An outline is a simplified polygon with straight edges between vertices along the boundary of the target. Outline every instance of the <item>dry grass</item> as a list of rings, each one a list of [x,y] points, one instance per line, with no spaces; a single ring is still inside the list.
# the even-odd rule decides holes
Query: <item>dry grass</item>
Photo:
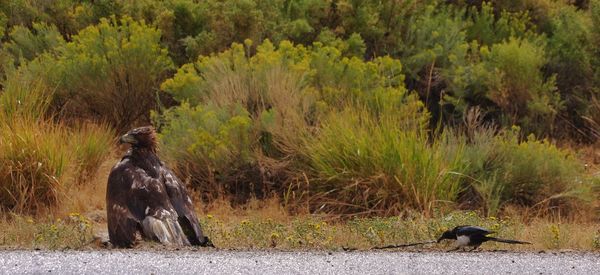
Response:
[[[518,239],[530,242],[534,245],[511,245],[495,243],[488,243],[482,246],[483,250],[531,251],[554,250],[598,251],[600,247],[600,227],[586,218],[575,219],[564,221],[542,218],[527,222],[521,217],[482,217],[473,212],[456,212],[441,214],[428,218],[418,213],[407,214],[403,217],[377,218],[359,218],[342,220],[329,216],[302,214],[291,216],[276,199],[262,201],[253,200],[243,207],[231,208],[228,202],[217,202],[197,210],[204,230],[218,248],[223,249],[340,250],[348,248],[362,250],[368,250],[378,246],[410,243],[436,239],[442,231],[461,224],[480,225],[496,231],[498,237]],[[76,210],[81,212],[60,211],[42,218],[36,218],[14,215],[0,219],[0,226],[4,229],[0,243],[0,248],[21,248],[76,249],[83,248],[102,249],[93,242],[93,231],[104,232],[107,228],[103,219],[104,211],[97,208],[103,206],[103,193],[99,192],[94,196],[94,190],[101,191],[103,181],[98,180],[98,186],[89,185],[81,186],[77,192],[81,194],[81,198],[64,205],[65,209]],[[452,242],[413,247],[406,249],[428,251],[447,250],[453,247]],[[90,203],[86,204],[86,197]]]
[[[195,199],[198,214],[204,229],[219,249],[263,249],[302,250],[309,249],[340,250],[346,248],[365,250],[378,246],[416,242],[435,239],[442,231],[461,224],[480,225],[498,232],[497,237],[512,238],[532,242],[534,245],[512,245],[489,243],[482,246],[484,250],[536,251],[545,250],[575,250],[600,251],[600,228],[590,213],[581,213],[569,219],[548,217],[543,218],[519,217],[523,209],[510,208],[503,211],[506,216],[492,217],[483,217],[474,212],[435,213],[430,217],[411,211],[401,217],[340,219],[335,216],[323,215],[313,215],[303,212],[291,215],[277,198],[262,200],[252,200],[247,204],[233,208],[228,200],[216,201],[209,205],[202,205]],[[18,248],[77,249],[84,248],[101,249],[93,242],[95,233],[106,231],[105,214],[105,192],[107,176],[112,166],[118,159],[116,153],[103,162],[97,175],[84,184],[77,185],[67,191],[66,198],[53,210],[36,217],[6,214],[0,218],[0,248]],[[452,248],[452,242],[407,248],[413,250],[446,250]]]
[[[378,246],[412,243],[436,239],[443,231],[458,225],[467,224],[484,226],[497,232],[498,237],[530,241],[533,245],[510,245],[499,243],[488,243],[481,247],[485,250],[535,251],[548,250],[568,250],[591,251],[600,249],[600,226],[586,218],[563,221],[541,218],[525,223],[526,219],[519,217],[492,217],[484,218],[479,216],[474,212],[456,212],[429,218],[417,213],[403,217],[379,218],[359,218],[347,220],[341,220],[328,216],[303,215],[289,216],[277,203],[267,202],[263,208],[232,209],[221,206],[211,208],[200,216],[205,230],[217,247],[232,249],[314,249],[337,250],[349,248],[363,250],[368,250]],[[453,247],[452,241],[439,244],[432,244],[408,249],[431,250],[446,250]]]
[[[104,223],[105,212],[105,198],[107,177],[112,166],[117,161],[117,157],[112,157],[102,162],[97,172],[75,184],[70,185],[69,188],[64,188],[60,199],[55,206],[39,212],[34,216],[18,214],[11,212],[0,213],[0,247],[9,248],[47,248],[52,249],[75,248],[81,248],[90,244],[94,238],[93,233],[95,227]]]

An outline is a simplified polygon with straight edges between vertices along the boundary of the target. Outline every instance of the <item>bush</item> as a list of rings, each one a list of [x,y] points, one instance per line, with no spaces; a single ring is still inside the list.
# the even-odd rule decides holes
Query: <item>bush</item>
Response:
[[[220,54],[208,57],[200,57],[197,63],[184,65],[173,78],[164,82],[161,87],[176,99],[185,102],[182,106],[173,108],[157,118],[163,130],[163,139],[170,141],[164,144],[167,155],[178,162],[177,167],[198,167],[196,163],[203,163],[202,170],[191,171],[190,177],[197,187],[205,191],[203,184],[217,180],[221,186],[230,186],[241,177],[252,183],[269,189],[284,186],[292,179],[303,173],[297,169],[301,164],[298,160],[303,154],[303,140],[320,121],[323,114],[333,110],[341,110],[350,105],[365,105],[374,117],[399,108],[407,111],[401,122],[407,125],[421,125],[426,117],[413,118],[411,111],[420,110],[418,102],[412,96],[408,100],[402,83],[403,79],[400,62],[389,57],[381,57],[367,63],[355,57],[343,57],[341,51],[337,48],[317,43],[308,48],[283,41],[276,47],[267,40],[257,47],[255,55],[250,56],[247,51],[252,41],[246,41],[246,47],[235,43],[231,49]],[[247,121],[249,125],[241,136],[247,140],[243,144],[247,148],[234,148],[232,157],[217,154],[213,159],[211,153],[200,147],[193,147],[197,156],[204,155],[203,161],[194,161],[177,153],[179,140],[184,144],[188,141],[213,139],[197,132],[183,130],[187,127],[195,128],[203,124],[206,118],[201,114],[208,110],[231,115]],[[220,119],[215,129],[226,126],[230,117],[219,115]],[[240,158],[238,152],[253,158],[246,162],[245,173],[242,169],[245,158]],[[348,42],[340,41],[335,45],[348,49]],[[225,144],[239,144],[224,137]],[[208,175],[213,172],[217,177]],[[217,136],[215,131],[210,136]]]
[[[11,120],[3,120],[0,129],[0,190],[1,208],[24,213],[36,213],[56,205],[62,197],[65,188],[69,188],[78,178],[84,185],[86,177],[94,177],[98,168],[98,163],[103,163],[110,151],[105,149],[110,146],[112,135],[107,134],[104,129],[87,125],[88,130],[80,132],[70,130],[63,125],[47,122],[16,118]],[[103,148],[95,152],[89,148]],[[80,138],[72,139],[73,135]]]
[[[57,204],[63,183],[67,181],[70,156],[70,150],[65,142],[66,136],[62,128],[51,125],[46,125],[35,122],[16,119],[9,124],[3,120],[3,125],[0,129],[1,133],[0,148],[0,177],[1,181],[0,196],[3,208],[23,212],[35,212],[43,209],[47,206]]]
[[[9,42],[3,44],[3,48],[7,51],[20,63],[24,63],[33,59],[42,53],[47,52],[65,44],[65,41],[56,27],[52,25],[48,25],[44,23],[33,23],[33,26],[31,30],[23,26],[15,26],[9,34]]]
[[[85,184],[86,177],[94,177],[101,163],[105,160],[110,152],[108,148],[112,145],[113,132],[106,127],[84,124],[78,129],[69,129],[63,124],[44,118],[49,104],[49,90],[39,82],[24,81],[21,74],[11,74],[0,96],[0,208],[25,213],[38,213],[58,203],[65,188],[68,188],[77,181]]]
[[[310,187],[313,210],[337,213],[367,213],[389,215],[401,213],[408,209],[417,209],[430,214],[433,209],[456,200],[461,181],[448,172],[461,171],[459,160],[461,156],[460,149],[449,155],[447,144],[441,138],[429,145],[427,133],[421,128],[407,125],[404,120],[411,122],[420,118],[420,109],[414,97],[408,97],[406,105],[392,113],[388,112],[377,118],[367,112],[349,109],[339,113],[333,113],[323,124],[317,135],[306,141],[305,157],[309,160],[312,179]]]
[[[468,26],[467,31],[467,41],[477,40],[480,44],[488,46],[505,41],[512,37],[522,39],[535,35],[531,32],[536,28],[530,21],[527,11],[511,12],[506,10],[494,11],[494,6],[489,2],[483,2],[481,7],[471,6],[468,10],[467,14],[471,19],[473,23]]]
[[[301,133],[306,130],[308,111],[307,99],[303,99],[302,73],[285,65],[286,56],[280,52],[275,52],[271,44],[267,42],[265,47],[261,46],[256,56],[248,59],[242,45],[234,45],[231,50],[216,56],[201,57],[197,63],[185,65],[173,78],[164,82],[162,87],[177,99],[185,102],[181,106],[173,108],[156,118],[162,129],[163,144],[168,157],[175,160],[180,171],[188,171],[193,185],[207,193],[220,194],[234,192],[234,197],[247,199],[249,194],[255,192],[262,194],[281,185],[281,179],[275,180],[286,165],[279,158],[295,154],[294,147],[298,146]],[[196,142],[195,146],[187,145],[187,156],[177,152],[180,143],[187,144]],[[288,43],[287,54],[292,55],[296,49]],[[241,127],[236,134],[229,135],[230,128],[232,132],[237,127]]]
[[[563,106],[560,96],[556,91],[555,77],[545,78],[541,70],[547,61],[542,47],[526,40],[511,39],[509,41],[494,45],[486,55],[484,61],[487,65],[490,73],[487,83],[489,90],[487,97],[496,104],[503,114],[504,126],[517,124],[523,127],[525,133],[536,133],[540,135],[551,134],[556,116]]]
[[[535,208],[541,211],[551,211],[555,208],[562,209],[565,213],[578,207],[586,207],[578,202],[589,200],[591,193],[590,186],[582,171],[583,167],[568,150],[560,149],[546,140],[538,140],[531,135],[526,141],[518,141],[518,130],[496,134],[488,129],[476,131],[471,142],[466,147],[464,157],[468,167],[465,180],[475,189],[477,196],[468,198],[480,202],[484,210],[489,214],[494,214],[503,207],[509,204]]]
[[[160,31],[126,17],[118,21],[114,17],[110,19],[102,19],[98,25],[88,27],[72,37],[73,41],[56,50],[56,54],[44,54],[19,69],[32,76],[43,75],[46,86],[56,88],[53,96],[52,111],[68,117],[87,118],[104,121],[119,131],[124,131],[135,123],[148,123],[150,110],[157,108],[158,102],[158,86],[172,66],[166,50],[160,46]]]
[[[246,165],[252,164],[255,160],[252,151],[255,140],[252,134],[252,122],[246,110],[239,106],[229,109],[212,106],[201,106],[191,107],[186,102],[179,107],[166,111],[161,117],[161,121],[164,125],[159,135],[164,154],[169,158],[176,161],[180,175],[191,175],[192,183],[201,194],[208,194],[210,199],[214,199],[229,192],[226,186],[219,183],[228,179],[236,170],[241,169]]]

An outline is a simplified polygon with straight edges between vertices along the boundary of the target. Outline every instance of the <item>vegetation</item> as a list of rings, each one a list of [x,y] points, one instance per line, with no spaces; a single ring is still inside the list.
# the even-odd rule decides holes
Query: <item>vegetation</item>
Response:
[[[434,236],[447,214],[460,209],[475,210],[490,218],[521,208],[525,221],[539,215],[547,217],[577,217],[586,212],[587,221],[598,219],[600,183],[598,147],[600,140],[600,0],[578,1],[523,0],[511,1],[442,1],[256,0],[29,1],[0,0],[0,208],[7,223],[26,225],[21,214],[36,218],[55,213],[85,212],[84,201],[71,198],[78,191],[96,185],[111,164],[115,137],[132,127],[152,123],[159,129],[161,156],[205,203],[229,201],[234,207],[246,207],[248,202],[276,197],[288,213],[343,217],[347,223],[324,228],[364,237],[364,246]],[[297,242],[318,244],[313,247],[328,247],[337,234],[309,231],[327,219],[314,216],[307,221],[287,220],[291,225],[262,221],[223,225],[206,221],[218,244],[225,245],[231,233],[247,239],[247,245],[295,247]],[[423,222],[427,236],[406,236],[374,241],[356,232],[381,225],[391,231],[408,226],[404,219],[416,211],[433,220]],[[93,200],[95,210],[102,208],[103,189],[95,187]],[[267,235],[242,237],[255,227],[271,228]],[[54,216],[45,223],[66,228],[76,223],[57,224]],[[297,236],[311,234],[312,241]],[[486,217],[472,222],[486,223]]]
[[[550,221],[546,219],[537,219],[524,223],[523,217],[518,214],[507,216],[490,216],[484,217],[473,211],[454,211],[444,214],[436,213],[428,218],[414,211],[398,217],[351,218],[345,221],[333,220],[329,217],[310,215],[288,215],[277,201],[267,200],[262,202],[252,201],[246,209],[228,207],[226,203],[220,202],[201,215],[200,221],[203,228],[217,247],[221,249],[262,249],[287,250],[302,249],[349,250],[367,250],[378,247],[436,240],[442,232],[457,225],[468,224],[476,224],[494,230],[498,237],[526,240],[534,244],[518,246],[490,242],[483,245],[480,249],[484,250],[539,251],[561,249],[567,249],[579,251],[599,250],[597,224],[578,221]],[[15,216],[7,221],[0,221],[5,227],[6,234],[0,239],[0,247],[8,245],[30,248],[63,249],[96,249],[102,246],[101,242],[93,237],[92,230],[105,231],[105,223],[96,223],[89,218],[77,213],[69,213],[64,219],[53,217],[35,220],[30,217]],[[430,244],[398,249],[406,251],[444,251],[453,248],[453,242],[447,241],[439,244]],[[140,247],[148,249],[166,249],[158,244],[142,243]]]

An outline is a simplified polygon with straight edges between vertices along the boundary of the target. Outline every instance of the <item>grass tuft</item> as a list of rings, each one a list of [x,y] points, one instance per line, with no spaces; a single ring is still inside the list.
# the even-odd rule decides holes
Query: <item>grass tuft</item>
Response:
[[[319,212],[338,213],[365,213],[387,215],[402,213],[408,209],[417,209],[428,215],[435,207],[454,202],[460,190],[460,179],[449,173],[453,171],[461,171],[461,147],[452,147],[454,154],[448,154],[449,147],[444,137],[429,143],[426,131],[418,128],[404,127],[398,116],[383,115],[375,116],[365,110],[347,109],[341,113],[333,115],[323,123],[322,128],[316,137],[307,140],[306,159],[308,157],[314,180],[310,184],[311,197],[313,208]]]

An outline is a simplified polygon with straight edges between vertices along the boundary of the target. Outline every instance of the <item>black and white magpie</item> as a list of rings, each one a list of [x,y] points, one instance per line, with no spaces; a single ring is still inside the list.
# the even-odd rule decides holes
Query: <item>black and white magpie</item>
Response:
[[[472,251],[476,249],[483,243],[489,241],[493,241],[512,244],[532,244],[528,242],[506,239],[504,239],[488,236],[487,235],[494,233],[494,232],[484,228],[475,226],[464,226],[458,226],[450,230],[445,231],[437,241],[438,243],[445,239],[449,239],[456,240],[457,247],[449,251],[457,250],[466,246],[471,246],[473,247]]]

